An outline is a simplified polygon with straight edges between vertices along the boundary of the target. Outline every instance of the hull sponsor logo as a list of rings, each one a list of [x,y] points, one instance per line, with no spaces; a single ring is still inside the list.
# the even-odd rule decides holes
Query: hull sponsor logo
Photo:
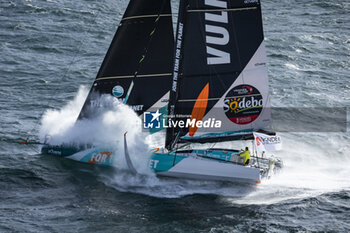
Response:
[[[231,63],[231,57],[229,52],[218,49],[228,44],[230,40],[230,35],[227,29],[228,23],[228,11],[220,11],[222,12],[205,13],[205,17],[206,25],[205,23],[206,39],[206,44],[207,44],[206,48],[208,56],[207,59],[207,65],[227,64]],[[217,8],[227,9],[227,1],[211,0],[205,0],[205,5]]]
[[[153,169],[156,169],[159,162],[159,160],[150,160],[149,163],[149,167]]]
[[[101,153],[97,153],[93,154],[88,162],[89,163],[94,164],[105,163],[107,159],[111,157],[113,153],[111,152],[99,152]]]
[[[243,125],[251,123],[257,119],[261,113],[263,108],[263,98],[259,91],[254,87],[250,85],[244,84],[235,87],[230,90],[226,96],[224,100],[224,111],[226,115],[232,122],[236,124]]]

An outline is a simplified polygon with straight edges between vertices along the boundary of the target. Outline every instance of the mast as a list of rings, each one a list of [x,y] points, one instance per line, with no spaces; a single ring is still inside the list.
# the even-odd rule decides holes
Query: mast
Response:
[[[182,76],[183,46],[184,32],[184,28],[186,17],[186,9],[188,5],[189,0],[180,0],[177,26],[174,53],[175,54],[174,59],[173,74],[172,85],[170,90],[170,94],[168,106],[168,114],[172,119],[176,119],[175,116],[176,102],[178,98],[178,92],[180,85],[180,81]],[[174,140],[176,139],[175,130],[174,128],[167,128],[166,134],[165,147],[170,151]]]

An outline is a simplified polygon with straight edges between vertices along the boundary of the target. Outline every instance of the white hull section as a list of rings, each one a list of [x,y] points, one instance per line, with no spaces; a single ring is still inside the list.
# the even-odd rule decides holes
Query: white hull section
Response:
[[[261,177],[260,168],[245,166],[229,162],[222,162],[216,159],[211,159],[200,157],[196,154],[177,155],[175,158],[173,154],[156,154],[156,152],[150,161],[150,168],[153,169],[158,176],[163,176],[187,179],[226,181],[232,182],[251,183],[251,184],[260,183]],[[62,156],[65,158],[87,163],[105,166],[116,166],[113,162],[114,154],[111,149],[103,148],[94,148],[90,149],[79,151],[70,155]],[[132,162],[129,157],[129,168],[137,173],[136,169],[131,169]],[[56,155],[62,155],[58,150]],[[125,147],[126,151],[125,150],[127,156],[127,147]]]
[[[246,182],[255,183],[260,182],[260,169],[256,168],[233,164],[220,162],[206,159],[189,158],[185,158],[174,166],[170,170],[162,172],[157,172],[157,175],[183,178],[192,179],[215,180],[237,182],[241,182],[248,183]]]

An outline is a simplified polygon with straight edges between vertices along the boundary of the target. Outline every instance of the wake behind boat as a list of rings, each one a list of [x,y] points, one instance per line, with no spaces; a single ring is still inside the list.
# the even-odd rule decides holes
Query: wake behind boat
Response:
[[[271,126],[270,105],[268,90],[268,80],[260,1],[232,0],[180,0],[176,35],[174,40],[170,0],[155,0],[141,1],[131,0],[111,44],[83,107],[77,120],[94,119],[109,107],[101,100],[101,96],[109,95],[130,106],[143,120],[143,129],[152,134],[165,134],[165,148],[155,148],[149,162],[150,166],[157,175],[191,179],[219,180],[236,182],[259,183],[262,178],[270,176],[274,171],[282,166],[281,160],[264,156],[264,151],[280,149],[281,139],[272,132],[266,131]],[[94,146],[59,145],[52,145],[48,136],[41,153],[57,155],[82,162],[108,166],[114,166],[114,149]],[[214,144],[220,142],[238,141],[253,140],[254,146],[249,150],[219,149],[212,146],[207,149],[194,149],[197,143]],[[124,135],[124,154],[130,170],[137,172],[132,165],[132,156],[128,154],[126,135]]]

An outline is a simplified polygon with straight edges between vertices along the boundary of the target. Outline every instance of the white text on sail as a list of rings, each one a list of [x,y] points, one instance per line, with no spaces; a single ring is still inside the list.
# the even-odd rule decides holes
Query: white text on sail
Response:
[[[206,22],[205,29],[207,34],[206,36],[206,41],[207,47],[206,45],[207,54],[212,56],[207,57],[207,64],[210,65],[223,64],[227,64],[231,63],[230,53],[214,48],[207,44],[218,45],[223,46],[229,44],[230,36],[228,30],[223,26],[228,24],[228,14],[225,10],[218,13],[217,12],[213,13],[205,13],[205,18]],[[205,5],[210,6],[217,7],[227,9],[227,2],[218,0],[205,0]],[[223,24],[222,26],[210,25],[209,26],[210,22],[214,22],[218,23]],[[214,34],[216,36],[211,36]]]

